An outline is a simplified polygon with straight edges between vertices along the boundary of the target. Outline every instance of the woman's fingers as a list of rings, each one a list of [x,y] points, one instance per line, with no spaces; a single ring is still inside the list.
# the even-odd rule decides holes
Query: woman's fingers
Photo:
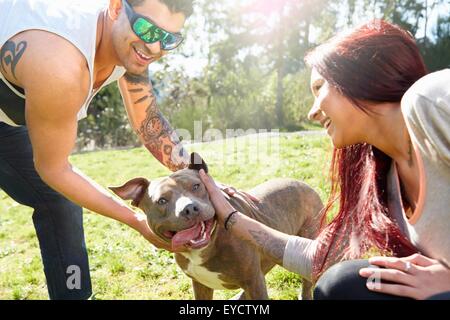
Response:
[[[224,196],[212,178],[203,171],[205,170],[200,170],[199,175],[200,173],[200,178],[205,185],[208,192],[211,200],[218,216],[222,221],[228,213],[234,210],[230,203],[226,200]]]
[[[405,260],[422,267],[427,267],[438,263],[438,261],[427,257],[420,254],[415,254],[408,257],[402,258]]]
[[[425,267],[432,265],[436,263],[436,261],[419,254],[415,254],[408,257],[401,258],[391,257],[373,257],[368,260],[370,264],[379,266],[387,268],[392,268],[400,270],[405,270],[411,265],[415,265]]]
[[[378,292],[390,295],[400,296],[403,297],[416,298],[415,296],[416,292],[415,289],[406,285],[398,284],[375,283],[370,282],[368,283],[367,284],[367,288],[372,291]]]
[[[209,175],[208,176],[202,168],[199,172],[200,179],[201,179],[207,189],[210,194],[218,190],[218,188],[213,179]]]
[[[369,259],[369,263],[373,265],[376,265],[382,267],[400,270],[406,270],[407,267],[406,262],[394,257],[373,257]]]
[[[370,268],[369,268],[361,268],[359,274],[363,277],[368,278],[368,282],[378,283],[382,281],[388,281],[399,284],[412,285],[414,278],[409,274],[399,270],[395,269]]]
[[[252,195],[244,191],[239,191],[241,192],[246,196],[252,200],[253,201],[257,203],[261,202],[260,201],[259,199]]]

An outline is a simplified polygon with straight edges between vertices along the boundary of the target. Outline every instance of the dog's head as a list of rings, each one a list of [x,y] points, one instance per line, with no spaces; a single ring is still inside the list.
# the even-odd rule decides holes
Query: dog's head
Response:
[[[109,187],[112,191],[124,200],[132,200],[132,205],[141,209],[146,214],[148,223],[153,232],[164,241],[171,243],[172,248],[177,249],[185,245],[188,249],[197,249],[205,247],[209,243],[215,228],[215,212],[206,189],[199,176],[199,169],[208,170],[207,165],[198,154],[194,153],[191,156],[191,163],[188,168],[178,171],[167,177],[152,181],[142,178],[136,178],[131,180],[119,187]]]

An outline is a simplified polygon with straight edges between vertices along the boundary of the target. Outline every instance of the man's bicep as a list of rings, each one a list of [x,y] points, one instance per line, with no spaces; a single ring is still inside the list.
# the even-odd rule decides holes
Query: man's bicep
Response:
[[[39,81],[37,79],[25,89],[26,97],[25,117],[32,145],[36,169],[57,170],[67,165],[69,156],[75,144],[77,131],[77,115],[87,95],[87,89],[85,85],[80,85],[80,83],[86,83],[85,74],[73,74],[73,77],[48,77],[46,81]]]
[[[32,144],[34,161],[37,171],[46,171],[59,170],[68,165],[68,158],[75,144],[77,131],[77,119],[76,115],[71,114],[64,115],[57,118],[48,116],[40,110],[39,106],[27,102],[26,111],[26,120],[30,138]],[[51,105],[47,112],[52,111]]]

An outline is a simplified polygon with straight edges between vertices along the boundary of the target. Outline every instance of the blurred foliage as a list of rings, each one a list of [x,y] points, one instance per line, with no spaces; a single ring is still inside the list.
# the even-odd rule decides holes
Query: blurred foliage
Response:
[[[238,1],[196,0],[196,14],[190,18],[185,32],[187,36],[185,45],[172,54],[175,58],[168,57],[157,63],[160,69],[151,75],[160,108],[174,128],[188,129],[193,135],[195,121],[201,121],[202,129],[213,128],[221,130],[230,129],[279,129],[283,131],[294,131],[309,127],[307,114],[313,100],[309,90],[309,70],[305,69],[303,59],[308,50],[340,31],[374,18],[381,18],[396,23],[415,35],[430,72],[450,66],[450,0],[248,0]],[[128,125],[124,108],[117,87],[113,85],[105,89],[93,100],[88,119],[80,121],[78,147],[94,146],[101,148],[140,144]],[[179,63],[180,59],[196,63],[203,61],[201,72],[194,74],[188,71],[185,64]]]

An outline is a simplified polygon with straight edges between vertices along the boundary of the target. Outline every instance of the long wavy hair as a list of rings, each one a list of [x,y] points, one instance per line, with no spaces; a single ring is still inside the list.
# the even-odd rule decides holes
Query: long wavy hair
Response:
[[[358,144],[334,150],[330,168],[331,188],[330,197],[322,213],[322,230],[318,237],[318,250],[313,263],[313,279],[317,280],[326,269],[333,264],[342,260],[360,258],[373,249],[380,253],[398,256],[406,256],[418,251],[413,244],[404,236],[390,214],[387,204],[387,178],[392,159],[372,145],[366,144]],[[369,114],[376,111],[376,103],[389,102],[400,102],[404,94],[416,81],[427,73],[423,59],[412,35],[399,27],[382,20],[374,20],[343,34],[339,35],[317,47],[306,56],[305,61],[310,67],[314,68],[334,87],[357,107]],[[327,217],[338,200],[339,204],[337,214],[329,224],[326,223]]]

